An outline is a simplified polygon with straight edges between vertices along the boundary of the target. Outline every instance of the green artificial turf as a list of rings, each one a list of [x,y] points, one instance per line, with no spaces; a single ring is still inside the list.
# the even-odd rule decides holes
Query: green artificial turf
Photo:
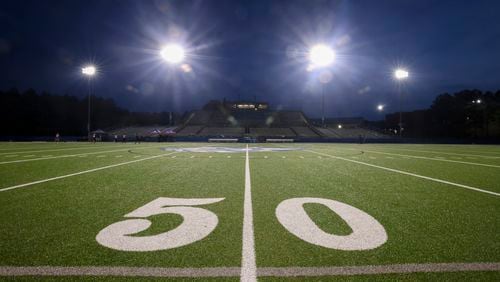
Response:
[[[112,143],[0,143],[0,188],[4,188],[107,166],[134,161],[129,164],[0,192],[0,266],[127,266],[150,267],[237,267],[241,265],[243,206],[245,183],[245,153],[220,153],[177,152],[169,150],[210,146],[246,149],[244,144],[170,143],[116,144]],[[257,267],[344,266],[413,263],[435,263],[500,262],[500,196],[480,192],[356,163],[360,162],[393,169],[500,193],[500,146],[457,145],[331,144],[306,144],[251,144],[249,148],[258,147],[276,148],[287,147],[298,150],[281,152],[250,152],[254,232]],[[200,206],[216,214],[219,222],[214,231],[201,241],[175,249],[147,252],[129,252],[114,250],[98,244],[95,238],[99,231],[113,223],[124,220],[122,216],[160,197],[185,198],[226,198],[221,202]],[[325,248],[305,242],[289,232],[279,223],[275,215],[276,207],[285,199],[311,197],[335,200],[355,207],[369,214],[383,226],[388,236],[387,242],[378,248],[361,251],[344,251]],[[457,273],[428,273],[306,278],[311,281],[406,280],[498,280],[498,272],[461,272]],[[340,216],[320,204],[306,204],[303,209],[321,230],[341,236],[350,234],[352,230]],[[182,217],[173,213],[149,217],[152,227],[134,236],[148,236],[174,229],[182,223]],[[43,281],[149,281],[153,278],[71,277],[0,277],[2,281]],[[261,281],[304,280],[299,278],[262,277]],[[236,281],[238,277],[229,278],[197,279],[201,281]],[[1,163],[28,159],[34,160],[15,163]],[[459,161],[468,163],[447,162],[441,160]],[[165,156],[141,161],[159,155]]]

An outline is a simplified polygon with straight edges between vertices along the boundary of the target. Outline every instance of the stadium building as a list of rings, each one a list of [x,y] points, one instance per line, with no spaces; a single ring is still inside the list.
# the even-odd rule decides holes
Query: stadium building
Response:
[[[131,137],[137,134],[151,138],[161,138],[165,140],[192,141],[208,141],[213,140],[226,141],[251,140],[259,142],[272,141],[346,141],[387,138],[384,134],[367,128],[363,118],[345,118],[327,119],[324,127],[313,119],[308,118],[302,111],[290,110],[285,111],[272,109],[268,102],[212,100],[200,109],[192,111],[184,115],[180,123],[174,127],[162,126],[150,127],[129,127],[112,130],[110,134],[116,134],[120,136],[124,134]]]

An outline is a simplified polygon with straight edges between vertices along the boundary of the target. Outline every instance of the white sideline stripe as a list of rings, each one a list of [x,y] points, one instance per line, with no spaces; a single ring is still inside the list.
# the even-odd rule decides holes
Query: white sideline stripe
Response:
[[[14,152],[10,152],[0,153],[0,155],[13,154],[35,153],[38,152],[46,152],[70,150],[89,149],[103,148],[111,146],[112,145],[98,146],[89,145],[89,146],[76,147],[68,148],[56,149],[40,150],[24,151]]]
[[[470,154],[454,153],[448,152],[434,151],[418,150],[399,148],[393,148],[395,147],[389,149],[396,150],[400,150],[417,152],[430,153],[446,154],[450,155],[467,156],[479,157],[483,158],[500,159],[500,156],[490,156],[478,155]]]
[[[253,219],[253,214],[251,190],[251,184],[249,160],[249,149],[247,144],[246,148],[245,171],[245,182],[244,205],[243,231],[242,254],[242,261],[241,268],[240,281],[245,282],[257,281],[257,276],[255,252],[254,234]]]
[[[427,264],[403,264],[381,265],[351,266],[325,267],[266,267],[258,269],[258,276],[285,277],[337,276],[358,275],[396,274],[411,273],[447,272],[485,271],[500,271],[500,263],[429,263]]]
[[[10,161],[6,161],[0,162],[0,165],[3,164],[17,163],[24,162],[54,159],[60,158],[77,157],[85,157],[88,155],[92,155],[106,153],[117,152],[130,150],[135,149],[155,148],[159,148],[157,147],[148,146],[146,147],[138,147],[136,148],[132,147],[124,149],[112,150],[108,151],[104,151],[85,153],[74,154],[68,155],[54,156],[40,157],[42,158],[27,159]],[[104,157],[102,156],[96,156],[99,157]]]
[[[216,267],[194,268],[144,267],[97,266],[66,267],[58,266],[0,266],[0,277],[15,276],[108,276],[131,277],[188,277],[192,278],[213,277],[237,277],[240,272],[240,267]],[[291,277],[334,276],[366,275],[422,273],[457,272],[490,271],[500,271],[500,263],[494,262],[477,262],[475,263],[433,263],[411,264],[370,265],[358,266],[308,267],[261,267],[256,270],[259,277]]]
[[[16,189],[37,184],[43,183],[51,181],[65,178],[79,175],[98,171],[110,168],[112,168],[120,166],[138,162],[157,158],[167,156],[178,152],[171,152],[171,153],[159,155],[154,156],[135,160],[120,163],[92,169],[78,172],[46,179],[36,181],[17,185],[0,189],[0,192]]]
[[[390,155],[406,157],[420,159],[430,160],[448,162],[464,164],[482,166],[489,167],[500,168],[500,166],[498,165],[484,164],[480,163],[468,162],[452,160],[444,159],[436,157],[436,158],[427,157],[410,155],[391,153],[381,152],[369,150],[362,150],[365,152],[380,154]],[[350,149],[348,150],[352,150],[359,151],[355,149]],[[387,157],[385,158],[389,158],[391,157]]]
[[[485,193],[492,194],[490,195],[500,196],[500,193],[498,193],[478,188],[469,186],[448,181],[434,178],[420,175],[408,172],[376,165],[371,164],[359,161],[357,161],[341,157],[331,155],[319,152],[317,152],[310,150],[306,151],[317,154],[321,154],[333,158],[350,162],[381,169],[402,174],[411,176],[428,180],[449,185],[455,186],[467,189]]]

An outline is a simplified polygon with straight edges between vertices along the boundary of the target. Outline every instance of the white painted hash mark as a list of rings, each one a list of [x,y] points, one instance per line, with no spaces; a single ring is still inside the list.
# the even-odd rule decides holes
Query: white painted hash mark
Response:
[[[246,149],[245,172],[245,182],[244,205],[243,231],[242,258],[242,263],[240,281],[245,282],[250,282],[257,281],[257,276],[255,252],[254,234],[253,219],[252,198],[251,193],[251,184],[249,160],[249,150],[247,144]]]

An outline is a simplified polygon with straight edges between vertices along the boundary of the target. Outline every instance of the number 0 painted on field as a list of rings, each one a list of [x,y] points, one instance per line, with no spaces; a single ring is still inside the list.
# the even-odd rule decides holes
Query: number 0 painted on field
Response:
[[[309,243],[320,246],[332,249],[345,250],[367,250],[376,248],[387,242],[387,235],[383,226],[374,218],[365,212],[344,203],[328,199],[316,198],[293,198],[281,202],[276,209],[276,215],[279,222],[290,232],[299,238]],[[324,205],[337,214],[349,225],[352,230],[351,234],[345,236],[341,236],[327,233],[320,229],[311,219],[302,206],[308,203],[312,203]]]
[[[131,236],[147,229],[151,226],[151,221],[144,219],[129,219],[114,223],[101,230],[96,237],[97,242],[106,247],[123,251],[152,251],[172,249],[190,244],[200,240],[207,236],[214,230],[218,223],[218,218],[214,213],[208,210],[191,206],[206,205],[222,201],[225,198],[192,199],[168,198],[161,197],[141,207],[126,215],[124,217],[145,218],[153,215],[164,214],[177,214],[183,216],[183,222],[179,226],[172,230],[152,236]]]

